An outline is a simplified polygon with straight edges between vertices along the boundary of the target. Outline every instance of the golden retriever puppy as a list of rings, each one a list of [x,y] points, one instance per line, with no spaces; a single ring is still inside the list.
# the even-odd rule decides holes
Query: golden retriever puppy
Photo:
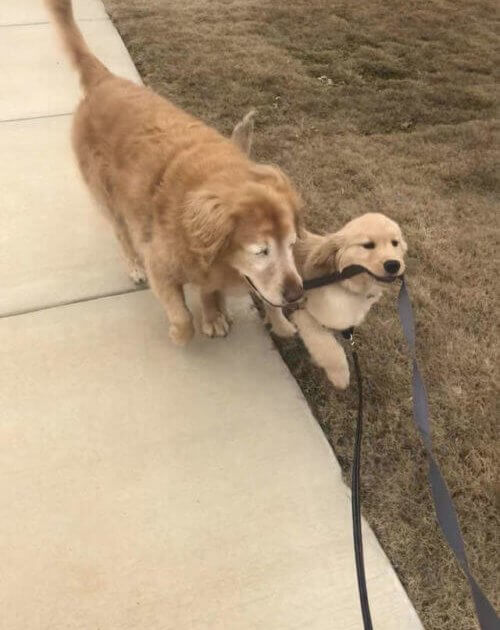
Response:
[[[349,365],[343,348],[330,331],[340,331],[359,326],[364,320],[370,309],[380,298],[387,284],[379,281],[368,274],[363,273],[348,280],[308,291],[303,307],[292,313],[291,319],[315,362],[325,370],[331,382],[337,387],[343,389],[349,385]],[[296,258],[304,278],[313,278],[354,265],[361,265],[379,277],[390,280],[404,273],[405,267],[404,257],[407,246],[397,223],[380,213],[367,213],[350,221],[338,232],[324,236],[307,233],[298,241]],[[284,323],[275,321],[284,317],[282,313],[277,316],[277,310],[273,308],[274,328],[279,335]]]
[[[73,146],[85,181],[111,221],[124,253],[131,277],[137,282],[149,280],[152,289],[165,308],[170,324],[170,336],[175,343],[182,345],[189,341],[194,331],[192,317],[185,303],[184,285],[191,282],[200,288],[202,307],[202,331],[209,336],[222,336],[228,333],[229,320],[225,312],[223,293],[226,288],[246,282],[267,302],[278,306],[297,301],[302,295],[302,283],[292,255],[301,201],[287,177],[277,167],[255,164],[237,145],[148,89],[113,75],[89,50],[75,22],[70,0],[45,0],[54,17],[70,56],[80,75],[84,96],[75,113],[73,125]]]
[[[292,313],[289,320],[284,316],[283,311],[265,304],[266,318],[275,334],[285,337],[292,336],[298,331],[314,361],[325,370],[331,382],[337,387],[343,389],[349,385],[349,366],[343,347],[335,338],[331,331],[342,331],[362,324],[371,307],[380,299],[386,284],[365,273],[339,283],[309,290],[300,308]],[[308,279],[339,271],[353,264],[362,265],[378,277],[390,279],[400,275],[405,271],[404,255],[408,249],[398,224],[381,213],[367,213],[350,221],[338,232],[321,236],[302,229],[294,249],[294,255],[297,266],[303,278]],[[234,128],[232,140],[245,150],[250,150],[253,131],[253,113],[251,112]]]

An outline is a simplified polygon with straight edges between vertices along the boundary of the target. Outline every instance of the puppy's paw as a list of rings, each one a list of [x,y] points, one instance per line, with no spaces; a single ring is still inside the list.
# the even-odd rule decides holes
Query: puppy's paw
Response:
[[[192,338],[194,334],[194,328],[193,323],[190,319],[189,321],[178,323],[174,323],[170,324],[169,331],[169,335],[173,343],[178,346],[185,346]]]
[[[293,337],[298,332],[294,324],[284,316],[282,312],[278,310],[274,310],[270,313],[267,309],[264,318],[264,324],[269,327],[270,331],[278,337],[289,338]]]
[[[350,380],[350,376],[349,369],[348,365],[336,365],[329,367],[325,367],[325,370],[329,379],[336,388],[344,390],[348,387]]]
[[[294,336],[297,332],[295,325],[284,317],[281,317],[279,321],[275,321],[271,326],[271,332],[276,335],[283,338],[290,338]]]
[[[201,326],[203,334],[204,334],[210,337],[225,337],[228,333],[230,329],[231,319],[225,314],[221,312],[212,320],[203,320]]]
[[[129,269],[129,276],[134,283],[134,284],[138,286],[147,284],[148,280],[145,270],[139,266],[131,266]]]

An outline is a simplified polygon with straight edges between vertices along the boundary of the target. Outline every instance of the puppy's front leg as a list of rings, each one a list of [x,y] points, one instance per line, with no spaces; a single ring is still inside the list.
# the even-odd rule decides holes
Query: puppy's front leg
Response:
[[[226,336],[229,331],[231,321],[225,309],[225,304],[223,292],[218,291],[207,291],[202,288],[200,292],[202,312],[202,332],[206,335],[212,337],[219,337]]]
[[[280,337],[291,337],[295,335],[297,331],[295,327],[283,314],[282,309],[265,304],[264,303],[265,315],[265,323],[269,324],[273,333]]]
[[[301,309],[292,314],[292,320],[297,327],[299,333],[316,364],[324,369],[334,386],[341,389],[345,389],[349,383],[349,365],[344,351],[342,347],[331,333],[323,327],[304,309]]]

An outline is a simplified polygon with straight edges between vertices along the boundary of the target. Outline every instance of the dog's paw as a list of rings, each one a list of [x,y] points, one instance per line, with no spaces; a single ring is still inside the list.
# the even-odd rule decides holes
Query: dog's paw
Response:
[[[138,286],[147,284],[148,280],[145,270],[139,266],[131,266],[129,269],[129,276],[134,283],[134,284]]]
[[[169,335],[173,343],[178,346],[183,346],[187,344],[192,338],[194,334],[194,328],[193,323],[190,319],[189,321],[180,323],[174,323],[170,324],[169,331]]]
[[[348,364],[344,366],[334,366],[325,368],[328,377],[331,382],[336,388],[344,390],[348,387],[350,380],[350,376]]]
[[[224,313],[220,312],[213,320],[203,320],[201,327],[203,334],[204,334],[210,337],[225,337],[228,333],[230,329],[231,319]]]
[[[279,337],[286,338],[290,338],[294,336],[297,332],[295,325],[284,317],[277,322],[274,322],[271,326],[271,332]]]

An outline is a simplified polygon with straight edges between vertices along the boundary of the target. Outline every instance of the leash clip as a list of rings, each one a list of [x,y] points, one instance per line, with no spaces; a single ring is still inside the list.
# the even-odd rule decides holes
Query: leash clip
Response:
[[[354,327],[351,327],[342,331],[341,332],[341,333],[344,339],[350,343],[350,344],[352,348],[355,344],[354,331]]]

